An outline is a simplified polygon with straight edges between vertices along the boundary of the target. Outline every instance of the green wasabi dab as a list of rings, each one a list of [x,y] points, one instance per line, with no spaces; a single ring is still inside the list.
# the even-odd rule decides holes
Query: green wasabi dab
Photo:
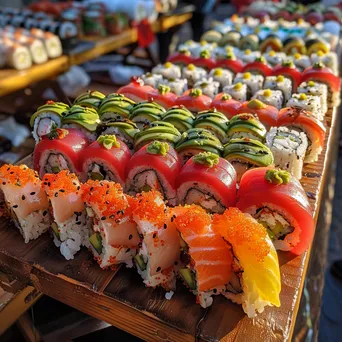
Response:
[[[97,140],[98,143],[107,149],[110,149],[114,147],[118,148],[120,147],[120,143],[117,140],[115,135],[101,135]]]
[[[270,170],[266,171],[265,176],[265,178],[269,183],[277,185],[287,184],[289,183],[291,178],[291,174],[288,172],[284,170],[278,170],[272,169],[274,170]]]
[[[149,144],[147,148],[147,152],[150,154],[159,155],[165,156],[169,150],[169,144],[165,142],[155,141],[153,141],[153,142]]]
[[[196,163],[204,165],[210,168],[218,164],[219,162],[219,156],[213,153],[209,152],[202,152],[193,157],[193,161]]]

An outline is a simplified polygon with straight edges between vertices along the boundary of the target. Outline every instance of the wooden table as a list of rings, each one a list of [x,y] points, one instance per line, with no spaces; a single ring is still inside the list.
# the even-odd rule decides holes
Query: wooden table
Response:
[[[36,65],[26,70],[20,71],[9,69],[0,70],[0,96],[6,95],[29,86],[33,83],[52,78],[68,70],[73,65],[77,65],[81,64],[122,47],[137,42],[138,35],[136,28],[131,28],[119,34],[96,40],[96,43],[94,47],[75,55],[69,56],[63,56],[49,61],[41,65]],[[167,16],[163,16],[152,24],[152,28],[155,33],[166,31],[172,27],[178,26],[188,21],[191,17],[193,13],[189,12]]]
[[[195,303],[195,298],[181,284],[172,299],[168,301],[164,299],[165,293],[162,289],[145,288],[137,272],[131,269],[121,268],[103,271],[97,265],[88,251],[82,250],[72,262],[64,260],[50,238],[49,234],[45,234],[35,241],[25,244],[18,231],[4,218],[0,222],[0,266],[5,272],[9,271],[33,285],[41,292],[86,313],[148,341],[159,341],[164,339],[170,341],[259,341],[284,341],[292,338],[310,255],[321,244],[316,238],[311,249],[301,256],[296,257],[285,253],[279,253],[282,279],[281,308],[266,308],[265,312],[252,319],[247,318],[240,307],[221,297],[215,297],[213,306],[205,310]],[[319,216],[325,186],[330,182],[331,175],[328,171],[335,161],[333,145],[339,131],[337,109],[327,114],[326,121],[327,131],[324,149],[317,162],[304,167],[304,176],[301,181],[309,197],[315,213],[316,223]],[[317,225],[316,230],[318,234],[323,227]]]

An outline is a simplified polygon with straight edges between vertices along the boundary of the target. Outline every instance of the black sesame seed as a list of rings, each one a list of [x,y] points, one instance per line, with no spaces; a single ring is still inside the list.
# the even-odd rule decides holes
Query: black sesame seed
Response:
[[[78,185],[77,190],[80,190],[81,187],[79,186]]]
[[[217,289],[214,289],[213,292],[216,293],[217,293]]]
[[[49,188],[51,185],[51,183],[49,181],[48,184]]]
[[[107,190],[106,193],[107,196],[109,194],[109,190]]]
[[[164,227],[165,230],[167,228],[167,224],[165,222],[163,227]]]
[[[10,171],[10,174],[14,174],[13,170],[11,173]]]
[[[106,220],[106,216],[102,216],[104,217],[101,217],[101,220]]]
[[[114,219],[115,216],[114,215],[110,215],[109,217],[110,219]]]
[[[161,269],[161,267],[158,267],[156,271],[157,272],[159,272]]]
[[[44,211],[43,214],[43,216],[46,216],[48,212],[46,211]]]
[[[66,191],[63,189],[58,190],[62,193],[64,193]]]
[[[176,262],[175,260],[174,265],[176,265],[177,267],[178,263],[177,260]]]
[[[6,182],[1,183],[4,185],[6,185]]]
[[[47,182],[42,183],[45,185],[47,185]]]
[[[153,238],[156,238],[157,234],[155,232],[153,235]]]
[[[81,223],[82,222],[78,221],[77,220],[76,225],[81,225]]]
[[[143,237],[143,234],[139,234],[140,239],[143,239],[144,235]]]
[[[26,199],[25,195],[22,195],[22,200],[24,201]]]
[[[129,240],[131,240],[133,237],[131,233],[129,236]]]
[[[33,195],[31,196],[35,195],[35,192],[31,192],[30,195]]]
[[[142,247],[142,243],[139,243],[138,246],[140,249]]]
[[[109,201],[104,202],[108,205],[109,205]]]
[[[130,249],[129,247],[126,251],[127,254],[130,250]]]
[[[11,207],[15,208],[18,208],[18,205],[14,205]]]
[[[57,197],[58,197],[58,193],[56,192],[54,196]]]
[[[172,218],[171,216],[171,222],[175,221],[174,220],[173,216]]]

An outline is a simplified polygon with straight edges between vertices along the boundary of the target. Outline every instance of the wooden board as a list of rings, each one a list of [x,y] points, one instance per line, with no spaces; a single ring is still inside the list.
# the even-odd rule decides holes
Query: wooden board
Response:
[[[134,270],[122,268],[115,271],[103,271],[92,261],[90,253],[83,251],[77,255],[73,261],[64,260],[48,235],[41,236],[38,240],[25,244],[17,230],[4,219],[0,219],[0,266],[30,280],[38,290],[50,296],[97,318],[107,322],[146,340],[153,341],[164,339],[171,341],[262,341],[278,341],[291,340],[292,333],[297,313],[307,266],[311,250],[301,256],[295,257],[285,253],[279,253],[282,279],[281,308],[266,308],[265,312],[252,319],[247,318],[240,307],[220,297],[215,297],[212,307],[204,309],[195,304],[195,298],[181,285],[170,302],[164,299],[165,292],[161,289],[150,289],[144,287],[141,280]],[[309,197],[317,219],[324,185],[326,181],[326,170],[331,160],[330,151],[338,128],[335,124],[338,111],[328,112],[326,121],[327,131],[324,148],[317,163],[304,166],[304,177],[301,181]]]

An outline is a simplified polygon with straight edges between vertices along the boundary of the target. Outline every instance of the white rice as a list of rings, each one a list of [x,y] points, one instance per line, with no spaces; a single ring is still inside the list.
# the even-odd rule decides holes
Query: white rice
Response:
[[[219,91],[220,83],[216,81],[215,81],[211,78],[204,78],[194,84],[194,88],[199,88],[201,89],[203,94],[208,96],[212,98],[212,99],[217,95]]]
[[[253,62],[262,55],[260,51],[248,51],[248,54],[245,49],[245,51],[242,51],[239,57],[243,62],[245,64]]]
[[[32,61],[36,64],[40,64],[44,63],[48,60],[48,56],[43,43],[40,40],[36,39],[32,42],[32,43],[28,45],[29,50],[32,58]]]
[[[165,80],[160,84],[164,84],[170,87],[171,91],[172,92],[179,96],[181,96],[187,89],[188,91],[188,83],[187,79],[177,79],[175,80]]]
[[[17,70],[23,70],[28,68],[32,66],[32,59],[29,51],[27,47],[19,45],[14,46],[16,47],[9,47],[6,54],[7,54],[7,66],[12,67]]]
[[[263,89],[258,91],[253,95],[252,99],[257,99],[261,101],[266,104],[276,107],[277,109],[281,109],[283,105],[284,101],[284,99],[282,91],[278,90],[274,90],[268,89],[271,93],[271,95],[269,96],[265,96],[265,89]]]
[[[321,111],[325,114],[327,113],[328,109],[328,89],[327,85],[322,83],[314,82],[313,81],[314,85],[312,85],[312,82],[302,82],[297,89],[298,94],[299,93],[303,93],[307,95],[311,95],[320,97],[321,107]]]
[[[158,88],[159,85],[163,83],[164,79],[162,75],[158,74],[146,73],[147,74],[143,74],[141,77],[144,82],[145,85],[147,85],[151,86],[155,88]]]
[[[194,84],[199,81],[203,78],[207,76],[207,71],[203,68],[199,67],[195,67],[194,70],[191,70],[187,67],[183,67],[182,73],[182,77],[186,79],[190,88],[193,87]]]
[[[100,167],[104,169],[105,175],[104,180],[108,180],[114,182],[121,183],[119,184],[124,185],[124,180],[120,178],[114,165],[103,159],[98,158],[94,158],[92,159],[88,159],[81,165],[83,172],[83,182],[85,182],[90,178],[89,175],[90,172],[96,172],[100,174],[101,172]]]
[[[320,55],[316,53],[311,54],[310,59],[311,57],[311,63],[314,64],[318,62],[321,62],[326,66],[331,69],[334,74],[337,75],[338,75],[338,57],[336,52],[331,51],[326,54]]]
[[[282,63],[286,58],[286,54],[282,52],[280,52],[268,51],[268,52],[263,54],[263,56],[266,60],[271,66],[281,65]]]
[[[46,173],[53,173],[52,168],[51,162],[56,163],[60,168],[60,170],[69,170],[73,173],[77,173],[77,171],[74,165],[68,157],[67,155],[63,155],[60,151],[56,150],[47,150],[42,153],[42,156],[39,162],[39,175],[41,179],[45,174]]]
[[[308,146],[308,141],[306,136],[304,132],[299,132],[295,130],[292,130],[286,127],[272,127],[266,136],[266,144],[271,150],[273,154],[275,167],[280,168],[289,172],[298,179],[301,179],[302,175],[302,171],[303,165],[304,160]]]
[[[152,69],[152,73],[154,74],[158,74],[167,79],[172,78],[176,79],[181,77],[181,71],[180,67],[176,65],[169,62],[166,63],[164,64],[160,64],[156,66]],[[166,64],[168,65],[168,67],[165,66],[165,65]]]
[[[58,36],[54,35],[52,36],[47,37],[49,38],[45,38],[45,47],[49,58],[56,58],[62,55],[63,51],[62,47],[61,42]]]
[[[301,71],[302,71],[307,68],[311,66],[312,65],[311,62],[310,58],[306,55],[302,55],[298,56],[299,55],[294,55],[292,58],[293,61],[296,67]]]
[[[221,88],[223,88],[228,85],[231,85],[233,80],[234,75],[230,70],[224,69],[219,68],[216,68],[211,70],[208,76],[212,78],[212,79],[220,84]],[[219,72],[223,74],[221,75],[214,75],[216,74],[218,69],[220,70]]]
[[[243,83],[241,89],[236,90],[235,84],[231,85],[229,85],[223,88],[223,92],[228,94],[232,96],[232,98],[238,101],[243,102],[247,100],[247,85]]]
[[[33,129],[32,134],[37,144],[39,142],[41,137],[51,132],[52,126],[55,125],[59,128],[61,127],[61,117],[58,115],[52,112],[43,112],[37,116],[34,122],[34,126]]]
[[[282,91],[284,98],[285,101],[287,101],[291,98],[292,92],[292,82],[289,78],[285,77],[283,81],[281,82],[278,81],[278,76],[268,76],[265,78],[264,87],[265,89],[278,90]]]
[[[264,77],[262,75],[256,74],[251,74],[250,72],[250,78],[244,78],[244,75],[247,73],[237,73],[234,79],[234,84],[238,83],[242,83],[247,85],[247,86],[250,90],[253,96],[258,90],[262,89],[264,81]]]
[[[320,97],[311,95],[306,95],[306,99],[301,99],[300,94],[296,93],[291,95],[293,96],[287,101],[286,106],[289,107],[296,107],[294,106],[300,107],[311,112],[313,116],[317,118],[318,120],[323,121],[325,113],[324,112],[322,108],[321,101]]]

